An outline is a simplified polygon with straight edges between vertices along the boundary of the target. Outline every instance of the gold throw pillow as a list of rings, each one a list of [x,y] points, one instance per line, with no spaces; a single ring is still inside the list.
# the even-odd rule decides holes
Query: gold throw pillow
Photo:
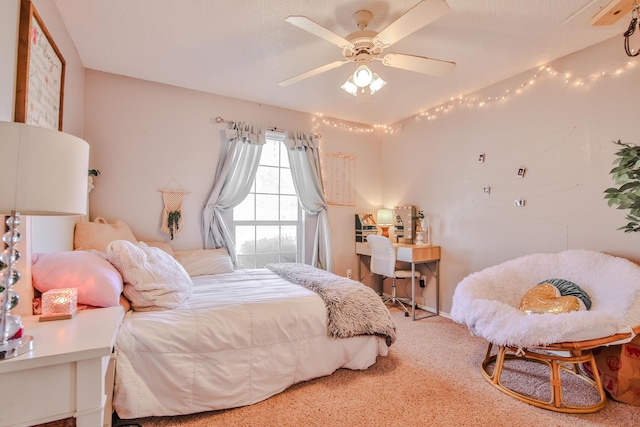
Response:
[[[528,314],[536,314],[551,313],[555,314],[580,310],[580,303],[578,298],[574,296],[561,296],[559,291],[555,286],[545,283],[534,287],[527,292],[523,297],[520,303],[520,310]]]

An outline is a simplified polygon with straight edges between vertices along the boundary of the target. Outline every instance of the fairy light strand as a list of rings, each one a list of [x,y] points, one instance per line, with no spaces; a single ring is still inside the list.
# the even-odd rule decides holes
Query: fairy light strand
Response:
[[[514,87],[505,90],[498,95],[483,97],[473,97],[466,95],[452,97],[448,101],[408,117],[392,125],[375,124],[371,126],[354,124],[339,120],[326,118],[321,113],[316,113],[313,118],[314,132],[318,132],[319,125],[324,125],[356,133],[370,133],[377,131],[392,134],[401,131],[404,125],[413,120],[419,121],[424,120],[432,121],[444,114],[448,113],[457,108],[463,107],[470,108],[485,108],[492,104],[506,101],[529,90],[540,78],[544,77],[562,79],[566,87],[587,89],[601,80],[622,74],[634,68],[635,60],[629,60],[612,71],[603,71],[592,74],[587,77],[573,77],[572,73],[561,71],[551,65],[540,66],[531,76]]]

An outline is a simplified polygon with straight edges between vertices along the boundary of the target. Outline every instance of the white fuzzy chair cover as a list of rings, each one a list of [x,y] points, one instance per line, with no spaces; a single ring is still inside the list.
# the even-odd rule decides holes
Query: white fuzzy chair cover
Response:
[[[640,267],[625,259],[597,252],[584,250],[568,250],[553,254],[536,254],[520,257],[469,275],[458,284],[454,294],[451,315],[454,321],[465,324],[473,334],[482,337],[495,344],[519,347],[534,347],[553,343],[579,341],[602,338],[618,333],[628,333],[632,327],[640,325]],[[540,282],[551,278],[558,278],[571,281],[587,292],[592,301],[591,310],[557,314],[526,314],[519,310],[519,303],[525,293]]]

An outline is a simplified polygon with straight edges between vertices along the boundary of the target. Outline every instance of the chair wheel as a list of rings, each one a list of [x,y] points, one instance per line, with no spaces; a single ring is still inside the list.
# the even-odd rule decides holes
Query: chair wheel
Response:
[[[404,313],[405,317],[409,317],[409,313],[407,312]]]

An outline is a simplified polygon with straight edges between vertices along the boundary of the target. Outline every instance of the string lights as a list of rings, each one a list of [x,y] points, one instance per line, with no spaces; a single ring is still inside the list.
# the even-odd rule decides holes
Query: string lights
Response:
[[[471,97],[463,95],[452,97],[446,102],[411,116],[392,125],[375,125],[371,126],[357,125],[339,120],[325,118],[321,113],[316,113],[313,118],[315,133],[321,124],[357,133],[370,133],[376,131],[392,134],[401,131],[405,123],[414,120],[436,120],[440,115],[448,113],[456,108],[464,107],[469,108],[484,108],[493,103],[505,102],[512,97],[522,94],[532,86],[542,77],[562,79],[566,87],[577,88],[588,88],[602,79],[617,76],[632,69],[635,64],[635,60],[629,60],[612,71],[603,71],[595,73],[587,77],[573,77],[572,73],[561,71],[551,65],[542,65],[526,80],[496,96],[480,97]]]
[[[375,130],[374,126],[359,125],[355,125],[351,123],[334,119],[325,118],[323,114],[319,113],[315,113],[312,119],[313,121],[313,125],[314,133],[319,133],[318,131],[320,124],[349,131],[355,133],[371,133]]]

